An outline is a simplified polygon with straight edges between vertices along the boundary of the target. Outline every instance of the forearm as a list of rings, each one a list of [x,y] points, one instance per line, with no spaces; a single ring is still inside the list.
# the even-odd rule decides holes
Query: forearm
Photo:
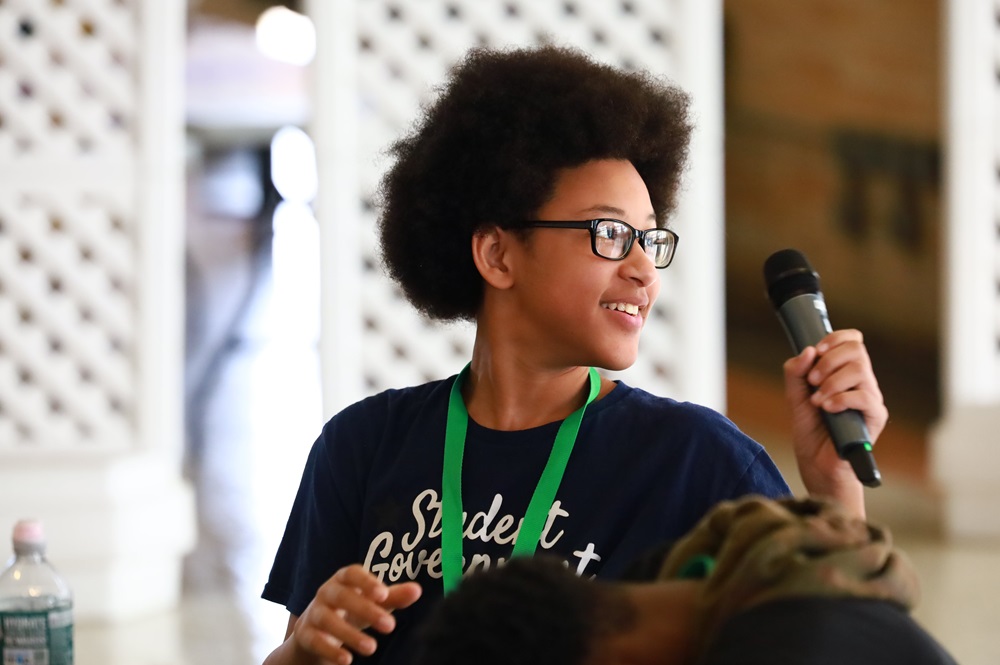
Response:
[[[861,519],[866,519],[864,488],[853,472],[848,463],[844,462],[843,467],[834,474],[810,474],[803,470],[801,474],[806,489],[811,497],[819,499],[832,499],[838,502],[851,514]]]

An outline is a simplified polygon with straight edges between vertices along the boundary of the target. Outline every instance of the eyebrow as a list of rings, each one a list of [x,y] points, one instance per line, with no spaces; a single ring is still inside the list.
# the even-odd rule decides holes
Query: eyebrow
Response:
[[[585,214],[596,213],[601,213],[615,215],[623,217],[627,214],[623,209],[613,206],[601,204],[598,204],[582,210],[580,212]],[[655,221],[656,217],[655,212],[651,212],[646,219]]]

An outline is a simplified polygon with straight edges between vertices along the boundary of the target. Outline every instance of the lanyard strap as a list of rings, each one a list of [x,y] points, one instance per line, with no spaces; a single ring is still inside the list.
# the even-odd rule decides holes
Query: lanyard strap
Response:
[[[447,416],[442,481],[442,570],[445,594],[457,586],[462,576],[463,548],[462,466],[468,423],[468,415],[461,393],[461,386],[468,374],[471,365],[467,364],[456,378],[451,389]],[[512,556],[532,555],[536,550],[551,507],[576,440],[585,409],[596,397],[600,388],[600,376],[592,366],[589,370],[589,393],[585,404],[575,411],[561,423],[548,460],[532,496],[518,532]]]

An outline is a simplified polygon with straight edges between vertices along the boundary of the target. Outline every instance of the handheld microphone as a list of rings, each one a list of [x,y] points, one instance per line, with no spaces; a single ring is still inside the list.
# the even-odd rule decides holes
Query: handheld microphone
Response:
[[[807,347],[815,344],[832,331],[824,298],[819,287],[819,276],[801,253],[793,249],[785,249],[774,253],[764,263],[764,276],[769,298],[795,352],[799,353]],[[855,409],[833,414],[820,410],[840,458],[848,461],[861,483],[872,488],[881,485],[881,477],[872,452],[871,438],[861,413]]]

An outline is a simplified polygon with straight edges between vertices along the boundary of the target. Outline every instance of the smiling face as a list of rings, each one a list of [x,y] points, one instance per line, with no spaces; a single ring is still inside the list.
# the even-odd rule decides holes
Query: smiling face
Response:
[[[531,349],[538,361],[551,367],[592,365],[613,370],[625,369],[636,361],[641,330],[661,287],[655,266],[636,241],[626,259],[614,262],[594,255],[588,230],[537,228],[511,244],[514,278],[507,297],[514,300],[505,324],[514,334],[519,347]],[[617,218],[640,230],[655,228],[655,217],[648,190],[632,163],[622,160],[596,160],[559,172],[551,198],[536,212],[536,220],[582,221],[597,218]]]

